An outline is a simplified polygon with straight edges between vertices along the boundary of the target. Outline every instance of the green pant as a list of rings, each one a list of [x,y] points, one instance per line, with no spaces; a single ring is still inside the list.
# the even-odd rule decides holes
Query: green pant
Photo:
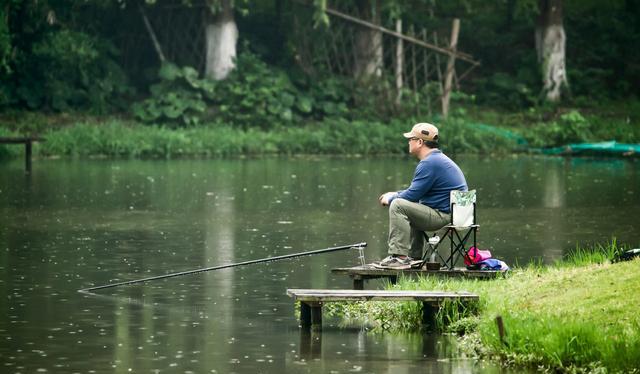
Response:
[[[419,203],[415,203],[404,199],[395,198],[392,202],[389,208],[389,231],[388,250],[389,254],[404,255],[414,258],[421,258],[425,246],[423,231],[436,231],[449,223],[451,218],[450,214],[441,212]]]

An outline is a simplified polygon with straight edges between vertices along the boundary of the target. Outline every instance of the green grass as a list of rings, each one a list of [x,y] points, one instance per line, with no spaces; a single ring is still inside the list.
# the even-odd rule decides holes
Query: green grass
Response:
[[[84,120],[67,126],[48,126],[38,133],[47,140],[34,144],[34,154],[41,156],[61,156],[82,157],[97,156],[142,158],[147,157],[171,158],[176,157],[222,157],[247,155],[300,154],[338,154],[361,155],[384,154],[407,154],[407,146],[402,134],[412,126],[416,119],[400,120],[389,123],[336,120],[303,124],[299,127],[276,127],[268,131],[257,128],[244,129],[220,124],[212,124],[198,127],[174,129],[158,126],[153,126],[117,119],[107,119],[99,121]],[[516,142],[503,134],[453,119],[440,127],[443,135],[442,149],[446,152],[493,153],[507,153],[517,148]],[[0,132],[27,135],[32,127],[11,126],[0,123]],[[19,151],[4,151],[4,155],[17,156]],[[8,147],[0,145],[0,152]]]
[[[630,98],[626,100],[595,102],[589,103],[589,106],[575,104],[551,105],[530,108],[518,111],[510,111],[492,107],[470,105],[464,109],[465,114],[463,118],[473,119],[479,123],[486,123],[515,132],[526,138],[532,147],[551,147],[564,145],[570,143],[609,141],[613,140],[623,143],[640,143],[640,99]]]
[[[516,363],[545,366],[554,369],[560,369],[571,366],[583,368],[600,365],[612,370],[631,370],[640,364],[640,317],[636,308],[640,303],[640,261],[612,264],[586,264],[581,260],[584,265],[526,269],[517,273],[505,282],[494,282],[483,291],[484,305],[478,324],[477,333],[489,352]],[[503,345],[499,339],[494,318],[499,315],[503,317],[507,334]]]
[[[481,357],[491,357],[509,364],[565,372],[603,370],[614,372],[634,372],[640,365],[640,314],[637,309],[640,304],[640,259],[612,264],[607,257],[619,251],[616,243],[589,249],[577,249],[566,259],[551,266],[532,265],[513,271],[507,278],[487,281],[427,277],[416,280],[402,279],[393,289],[446,290],[465,290],[480,294],[480,303],[461,313],[456,307],[445,308],[439,313],[440,327],[465,335],[462,339],[466,348]],[[372,309],[370,304],[343,307],[350,310],[350,318],[356,318],[358,312],[364,315],[361,319],[376,323],[379,328],[401,330],[419,321],[419,309],[415,303],[388,304]],[[506,334],[502,341],[499,336],[496,321],[497,315],[503,318]],[[334,314],[340,315],[342,311],[334,310]]]
[[[333,118],[287,126],[257,124],[255,128],[243,129],[231,124],[209,123],[196,127],[175,129],[156,125],[148,125],[118,117],[92,117],[81,113],[69,114],[52,114],[19,111],[0,113],[0,134],[44,136],[48,141],[34,144],[34,154],[42,156],[69,156],[76,157],[97,156],[142,158],[149,157],[171,158],[176,157],[224,157],[245,155],[300,154],[338,154],[361,155],[384,154],[406,154],[406,144],[400,135],[417,122],[434,121],[440,126],[441,147],[446,153],[505,154],[523,151],[528,146],[534,148],[556,146],[572,143],[614,140],[627,143],[640,143],[640,100],[631,99],[621,102],[601,103],[591,107],[569,107],[551,106],[508,112],[494,108],[460,104],[456,106],[448,120],[442,121],[435,118],[420,118],[407,114],[387,122]],[[0,157],[18,157],[22,151],[20,147],[0,145]]]

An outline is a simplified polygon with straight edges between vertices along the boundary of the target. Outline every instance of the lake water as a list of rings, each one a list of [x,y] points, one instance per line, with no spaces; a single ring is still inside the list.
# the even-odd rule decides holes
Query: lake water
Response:
[[[506,372],[498,366],[460,357],[454,337],[416,333],[375,335],[358,326],[342,327],[339,320],[326,319],[323,333],[305,333],[299,330],[292,300],[285,295],[286,288],[351,288],[349,278],[330,274],[330,268],[357,264],[357,252],[353,250],[221,270],[98,291],[96,296],[76,292],[81,288],[175,272],[366,241],[365,257],[370,261],[386,256],[387,210],[376,203],[379,193],[406,187],[416,163],[408,158],[345,158],[309,157],[230,160],[116,161],[35,160],[32,176],[24,176],[22,160],[0,162],[0,372],[121,373],[341,373]],[[455,158],[478,193],[479,244],[512,265],[537,260],[550,263],[578,244],[616,242],[634,247],[640,246],[639,214],[640,202],[640,163],[633,161],[519,157],[494,158],[463,156]],[[365,288],[382,288],[384,283],[371,280]]]

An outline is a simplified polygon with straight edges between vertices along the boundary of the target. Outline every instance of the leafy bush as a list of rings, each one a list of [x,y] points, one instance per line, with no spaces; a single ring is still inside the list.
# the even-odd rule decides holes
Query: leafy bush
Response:
[[[245,128],[256,127],[267,129],[282,123],[289,123],[303,115],[309,115],[313,109],[313,102],[307,96],[301,95],[284,72],[271,68],[250,52],[246,52],[239,55],[237,62],[237,67],[226,80],[219,82],[217,91],[213,101],[218,118],[224,122],[239,125]]]
[[[526,140],[516,133],[509,130],[494,126],[484,124],[474,123],[462,116],[460,110],[456,110],[450,118],[439,126],[441,136],[440,140],[443,151],[453,153],[479,153],[486,154],[507,153],[522,149],[527,145]]]
[[[524,136],[532,146],[542,147],[543,146],[559,146],[571,143],[578,143],[592,140],[593,136],[591,131],[589,122],[582,115],[578,110],[572,110],[563,114],[558,119],[549,122],[536,124],[533,128],[526,132]]]
[[[0,159],[18,156],[22,151],[25,148],[14,145],[8,144],[0,144]],[[16,136],[16,133],[0,126],[0,137],[5,137]]]
[[[255,55],[249,52],[243,52],[237,59],[237,67],[223,82],[205,78],[199,78],[196,70],[190,67],[180,68],[170,63],[164,64],[159,71],[160,81],[151,87],[151,97],[133,106],[133,112],[136,118],[148,123],[162,123],[174,126],[191,126],[213,121],[249,128],[269,129],[283,125],[299,122],[304,119],[320,119],[331,117],[345,116],[349,113],[348,102],[351,98],[344,87],[343,82],[337,79],[323,80],[302,90],[295,85],[284,72],[268,66]]]
[[[190,67],[180,68],[170,63],[164,63],[158,73],[160,81],[151,87],[151,97],[132,106],[133,115],[144,122],[180,123],[186,126],[199,124],[207,107],[203,95],[214,96],[215,86],[213,81],[199,79],[197,71]]]
[[[486,78],[480,78],[476,80],[479,88],[477,91],[483,93],[478,95],[482,102],[500,107],[513,108],[520,108],[529,106],[535,104],[537,100],[537,95],[531,87],[527,84],[525,79],[521,79],[504,73],[498,72]]]
[[[16,93],[19,100],[31,109],[49,108],[58,111],[65,111],[72,108],[87,109],[97,113],[104,113],[113,105],[122,107],[121,96],[131,90],[126,83],[126,76],[112,58],[118,53],[114,46],[107,42],[82,32],[66,30],[47,33],[41,40],[33,44],[30,54],[24,53],[18,57],[18,64],[22,66],[18,72],[19,82],[16,87]]]

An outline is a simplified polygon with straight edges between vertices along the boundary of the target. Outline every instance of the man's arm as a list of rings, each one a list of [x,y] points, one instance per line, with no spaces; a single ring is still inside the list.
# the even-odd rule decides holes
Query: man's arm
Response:
[[[409,201],[418,202],[432,187],[435,182],[431,166],[430,168],[427,162],[420,162],[416,168],[415,174],[410,186],[405,190],[401,191],[394,196],[391,197],[388,201],[389,205],[396,198],[402,198]]]

